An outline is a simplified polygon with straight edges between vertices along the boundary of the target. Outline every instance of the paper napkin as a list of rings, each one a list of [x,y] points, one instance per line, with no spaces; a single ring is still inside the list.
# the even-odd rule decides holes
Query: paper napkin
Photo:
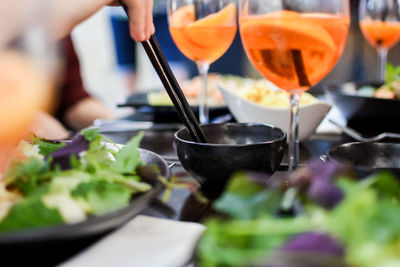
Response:
[[[204,225],[196,223],[182,222],[140,215],[136,217],[124,226],[101,240],[71,259],[61,264],[62,267],[79,267],[83,266],[87,267],[116,266],[120,267],[129,266],[141,266],[139,267],[154,266],[170,267],[184,266],[190,262],[196,245],[201,235],[205,229]]]

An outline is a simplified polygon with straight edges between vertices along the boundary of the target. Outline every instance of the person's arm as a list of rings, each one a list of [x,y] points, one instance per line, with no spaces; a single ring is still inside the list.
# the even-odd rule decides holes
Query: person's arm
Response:
[[[62,40],[65,61],[64,76],[61,82],[60,93],[59,97],[60,101],[56,113],[56,117],[65,125],[70,129],[76,131],[92,125],[95,119],[114,119],[115,116],[111,110],[93,97],[85,90],[81,75],[79,60],[74,48],[72,40],[70,36]]]
[[[95,13],[102,7],[108,5],[119,5],[120,1],[112,0],[55,0],[50,2],[51,4],[49,12],[49,16],[50,20],[49,23],[53,37],[57,39],[60,39],[68,34],[75,26]],[[140,42],[148,39],[155,31],[153,23],[152,13],[153,5],[153,0],[122,0],[122,4],[126,6],[128,11],[128,15],[130,20],[130,33],[133,39]]]
[[[29,132],[34,134],[35,136],[39,137],[53,140],[58,139],[64,139],[69,137],[69,133],[59,121],[49,114],[45,112],[39,111],[34,118],[34,120],[30,127]]]
[[[115,119],[114,113],[106,107],[100,102],[96,99],[92,97],[86,97],[73,105],[67,109],[64,116],[65,120],[69,127],[73,129],[73,130],[77,130],[93,125],[94,120],[101,118],[102,119]]]

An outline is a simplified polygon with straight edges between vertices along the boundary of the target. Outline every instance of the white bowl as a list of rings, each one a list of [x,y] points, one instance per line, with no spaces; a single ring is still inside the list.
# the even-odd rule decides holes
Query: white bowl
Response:
[[[218,86],[228,107],[232,114],[238,122],[252,122],[269,124],[280,128],[289,133],[290,113],[289,108],[274,108],[268,107],[255,103],[243,98],[220,86]],[[316,129],[331,108],[330,104],[318,100],[317,102],[299,107],[299,140],[301,141],[306,139],[315,132]]]

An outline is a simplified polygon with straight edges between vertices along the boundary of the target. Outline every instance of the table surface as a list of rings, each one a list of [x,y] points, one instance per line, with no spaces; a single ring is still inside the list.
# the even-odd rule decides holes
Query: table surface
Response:
[[[205,203],[199,202],[188,189],[179,189],[173,191],[167,203],[161,201],[162,195],[152,202],[141,214],[163,218],[183,221],[200,222],[214,213],[211,207],[212,201]],[[98,240],[101,236],[91,237],[66,244],[59,244],[49,247],[43,244],[43,248],[39,247],[31,251],[21,251],[17,250],[8,252],[7,261],[12,260],[14,264],[38,263],[41,266],[53,266],[69,258]],[[156,152],[170,163],[177,162],[172,168],[172,174],[187,180],[194,182],[194,178],[187,174],[177,160],[177,156],[173,146],[174,130],[146,130],[140,147]],[[350,141],[346,136],[340,135],[328,135],[316,134],[300,144],[300,164],[304,164],[313,158],[325,154],[327,150],[334,146]],[[117,143],[126,143],[130,138],[138,133],[137,131],[127,131],[123,132],[114,132],[102,133]],[[285,168],[280,168],[271,178],[278,178],[286,174]],[[282,166],[287,162],[287,156],[285,154]],[[38,251],[44,251],[39,254]],[[45,257],[42,253],[45,253]]]
[[[179,189],[172,192],[168,203],[161,203],[161,196],[148,207],[142,214],[171,219],[185,221],[200,222],[212,212],[211,206],[212,200],[207,204],[202,203],[197,200],[189,190],[185,189]],[[177,163],[172,168],[172,174],[195,182],[195,179],[186,173],[177,160],[177,156],[173,146],[174,131],[155,131],[147,130],[141,144],[141,147],[155,152],[163,157],[169,163]],[[330,135],[326,134],[314,134],[306,141],[300,143],[300,165],[306,164],[310,160],[324,154],[332,147],[351,141],[348,137],[342,135],[334,134]],[[102,133],[117,143],[125,143],[133,136],[137,134],[136,130],[129,132]],[[275,178],[280,177],[286,174],[285,167],[278,169],[271,178]],[[281,165],[285,166],[287,163],[287,155],[285,155]]]

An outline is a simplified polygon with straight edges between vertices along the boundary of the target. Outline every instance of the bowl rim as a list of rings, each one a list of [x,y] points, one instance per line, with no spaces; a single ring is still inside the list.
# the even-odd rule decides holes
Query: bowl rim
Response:
[[[215,123],[201,124],[200,127],[206,126],[210,126],[233,125],[242,125],[253,126],[257,125],[261,126],[265,126],[272,129],[276,129],[282,133],[282,136],[278,138],[269,141],[253,143],[251,144],[227,144],[205,143],[201,143],[184,139],[178,136],[181,132],[188,131],[186,127],[180,129],[174,133],[174,139],[179,141],[183,143],[197,145],[197,146],[218,147],[249,147],[256,146],[262,144],[271,144],[277,142],[282,141],[286,142],[287,134],[284,130],[278,127],[268,124],[261,123],[245,122],[241,123],[237,122],[230,122],[228,123]]]
[[[218,85],[219,90],[225,92],[226,92],[244,101],[244,102],[262,109],[272,111],[282,111],[286,112],[291,109],[289,108],[291,107],[271,107],[263,105],[260,104],[249,100],[236,94],[228,89],[220,85]],[[326,106],[331,108],[332,106],[331,104],[325,101],[323,101],[315,97],[317,99],[315,102],[299,106],[299,110],[309,109],[308,108],[316,106]],[[225,104],[229,107],[228,101],[224,98],[225,102]],[[222,95],[224,94],[221,91]],[[284,89],[279,89],[282,90]]]
[[[396,143],[374,142],[350,142],[346,143],[340,144],[329,149],[325,152],[326,157],[327,156],[328,160],[332,160],[333,161],[337,164],[348,167],[353,167],[359,169],[357,170],[368,172],[382,170],[387,170],[394,169],[399,170],[400,168],[377,168],[369,167],[362,165],[357,165],[347,160],[340,160],[332,155],[333,152],[338,149],[347,147],[351,146],[366,145],[372,145],[387,146],[389,145],[400,146],[400,144]]]

